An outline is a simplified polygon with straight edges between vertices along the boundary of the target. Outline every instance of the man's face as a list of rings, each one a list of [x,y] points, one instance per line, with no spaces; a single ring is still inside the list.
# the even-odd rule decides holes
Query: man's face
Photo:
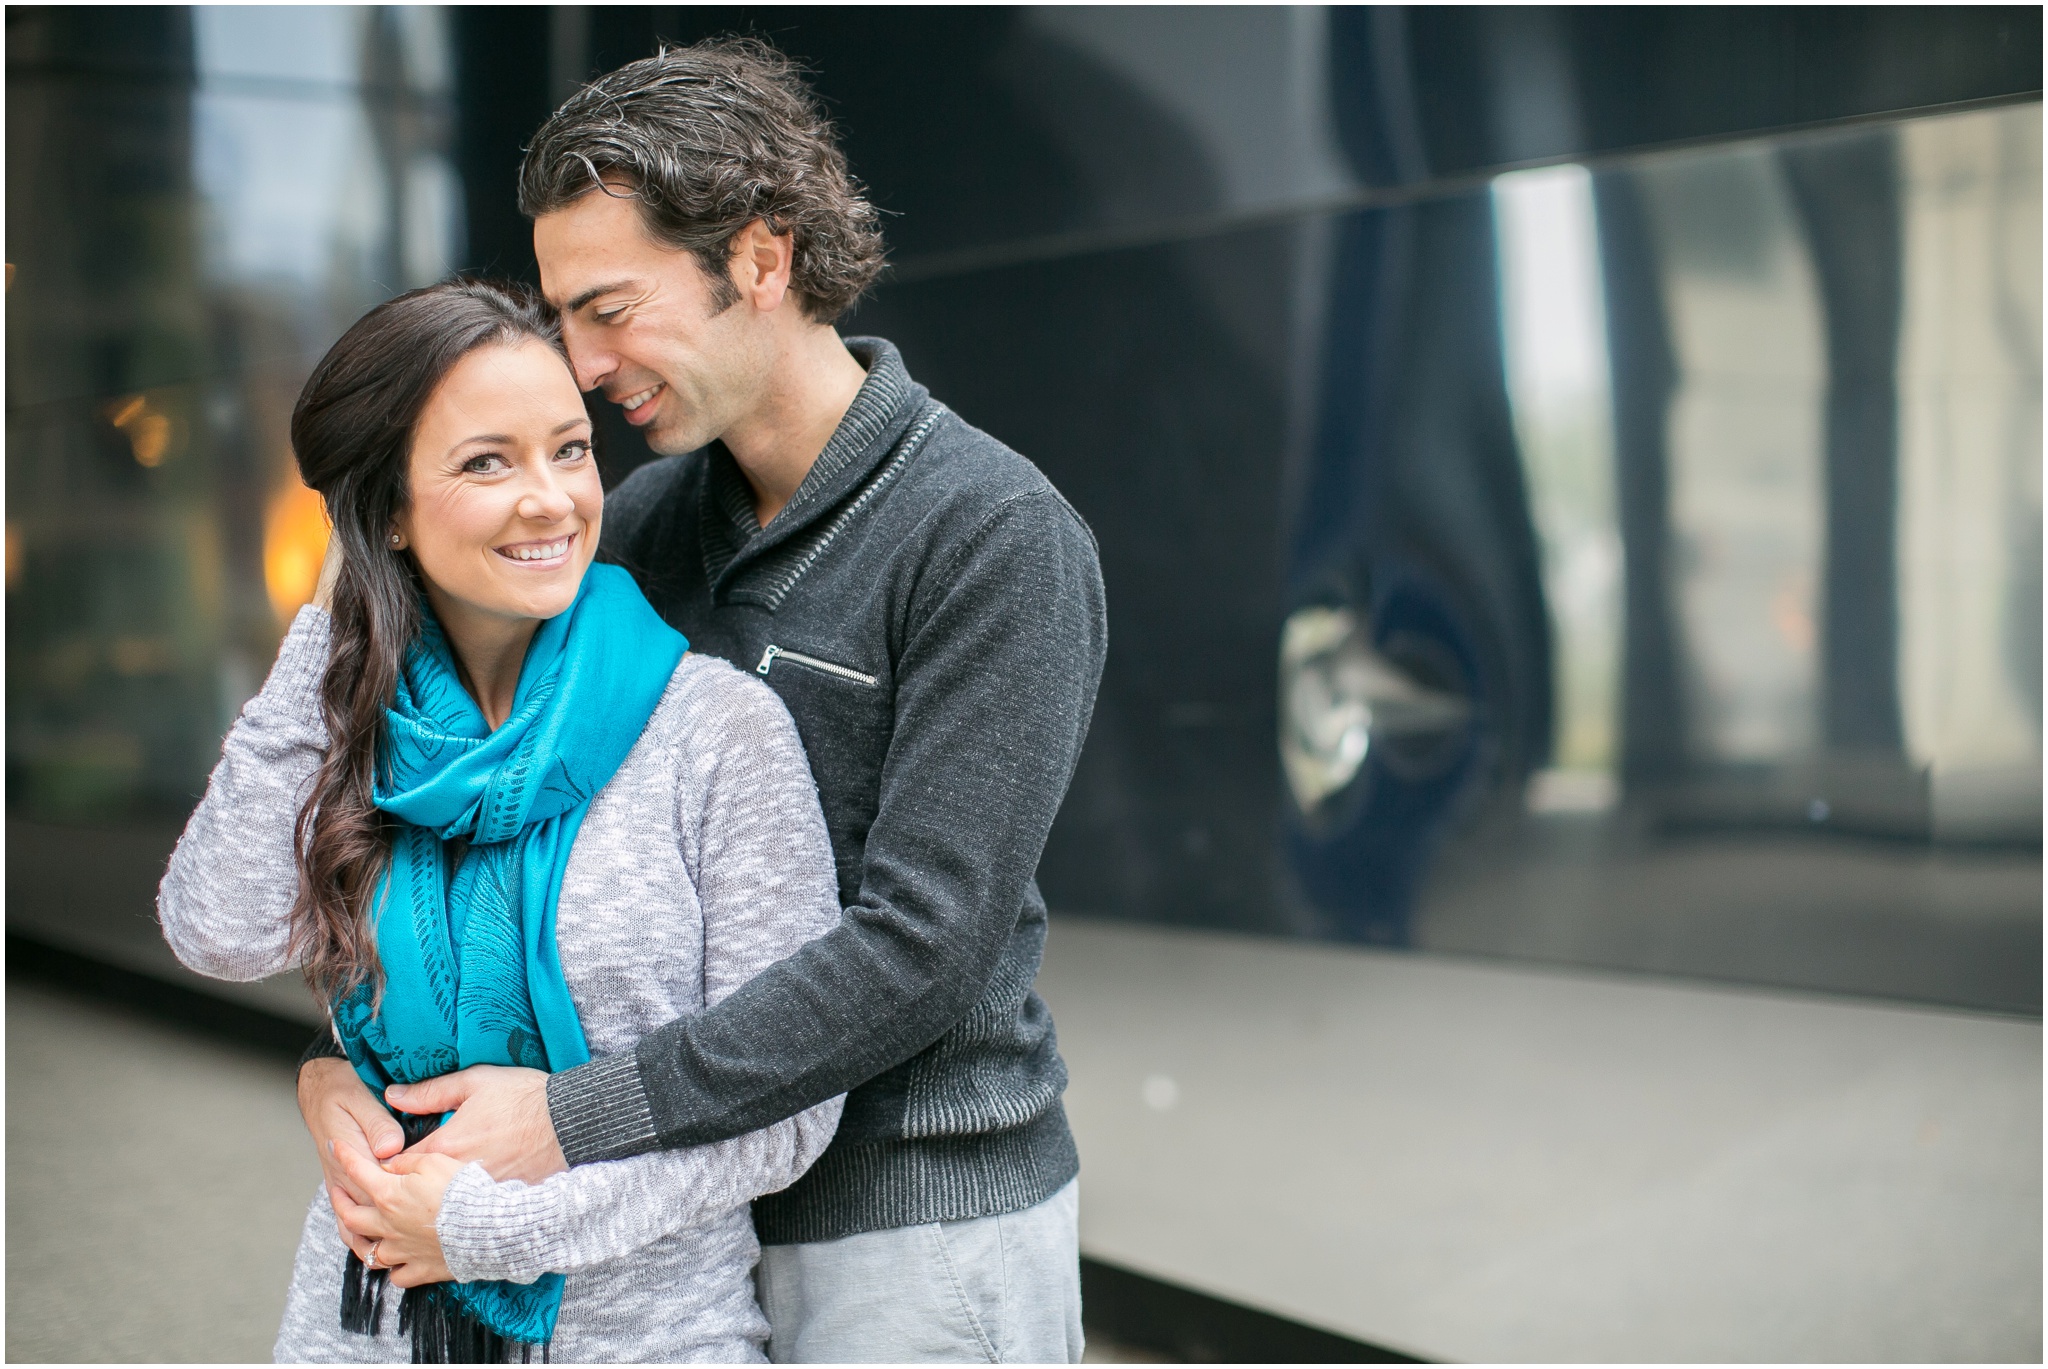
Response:
[[[774,357],[766,320],[744,299],[719,311],[709,281],[692,253],[662,246],[647,235],[636,200],[593,190],[567,207],[535,220],[535,246],[545,295],[562,313],[564,334],[578,384],[620,404],[654,451],[667,456],[694,450],[727,432],[759,404]]]

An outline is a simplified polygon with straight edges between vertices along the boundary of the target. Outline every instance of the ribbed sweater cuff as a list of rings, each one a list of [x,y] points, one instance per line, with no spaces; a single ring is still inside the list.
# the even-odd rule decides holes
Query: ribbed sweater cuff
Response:
[[[635,1054],[631,1050],[552,1075],[547,1084],[547,1101],[557,1138],[566,1159],[572,1165],[629,1157],[658,1148],[655,1124]]]
[[[337,1040],[331,1024],[320,1028],[299,1059],[298,1069],[302,1071],[307,1064],[319,1059],[347,1059],[347,1055]]]
[[[318,698],[328,662],[331,624],[330,614],[309,604],[298,612],[282,644],[275,663],[253,706],[257,704],[294,716],[319,716]]]
[[[563,1220],[558,1193],[545,1185],[496,1184],[481,1165],[471,1162],[458,1171],[444,1192],[435,1227],[450,1274],[458,1281],[506,1279],[515,1282],[529,1282],[540,1274],[549,1238],[558,1234]]]

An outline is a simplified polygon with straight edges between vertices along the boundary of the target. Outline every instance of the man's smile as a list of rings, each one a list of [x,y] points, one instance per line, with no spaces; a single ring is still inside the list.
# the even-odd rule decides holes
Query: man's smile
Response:
[[[637,423],[644,422],[651,414],[652,403],[666,387],[665,383],[659,383],[617,401],[621,406],[629,422]]]

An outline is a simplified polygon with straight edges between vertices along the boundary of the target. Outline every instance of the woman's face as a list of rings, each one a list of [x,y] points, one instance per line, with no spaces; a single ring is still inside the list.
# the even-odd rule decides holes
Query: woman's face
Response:
[[[410,505],[392,529],[417,558],[438,618],[450,632],[550,618],[568,609],[596,552],[604,495],[590,446],[591,426],[580,394],[562,357],[543,342],[529,339],[513,344],[489,344],[467,353],[444,377],[415,425],[410,458]]]

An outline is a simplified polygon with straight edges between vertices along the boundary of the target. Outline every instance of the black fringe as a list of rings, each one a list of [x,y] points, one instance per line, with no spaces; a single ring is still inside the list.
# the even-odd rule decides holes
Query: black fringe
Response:
[[[504,1336],[463,1311],[440,1284],[403,1290],[399,1303],[399,1333],[410,1335],[413,1364],[533,1363],[536,1349],[540,1363],[550,1363],[550,1343],[533,1344]],[[386,1268],[369,1269],[351,1249],[345,1259],[340,1310],[341,1328],[355,1334],[376,1335],[381,1329],[389,1280]],[[398,1114],[408,1147],[439,1126],[439,1117]]]
[[[444,1285],[429,1285],[406,1291],[399,1308],[400,1334],[410,1333],[413,1364],[442,1364],[531,1363],[537,1348],[542,1364],[549,1361],[549,1346],[545,1343],[538,1346],[502,1335],[464,1312],[446,1292]]]
[[[537,1349],[539,1363],[550,1363],[550,1343],[535,1344],[504,1336],[463,1311],[441,1284],[401,1290],[398,1331],[410,1336],[413,1364],[485,1364],[534,1362]],[[342,1329],[359,1334],[376,1335],[381,1329],[389,1271],[367,1269],[352,1251],[345,1263],[341,1309]]]
[[[342,1329],[359,1334],[376,1335],[382,1319],[385,1293],[388,1286],[388,1273],[383,1268],[369,1270],[351,1249],[347,1254],[343,1276],[340,1318]]]

